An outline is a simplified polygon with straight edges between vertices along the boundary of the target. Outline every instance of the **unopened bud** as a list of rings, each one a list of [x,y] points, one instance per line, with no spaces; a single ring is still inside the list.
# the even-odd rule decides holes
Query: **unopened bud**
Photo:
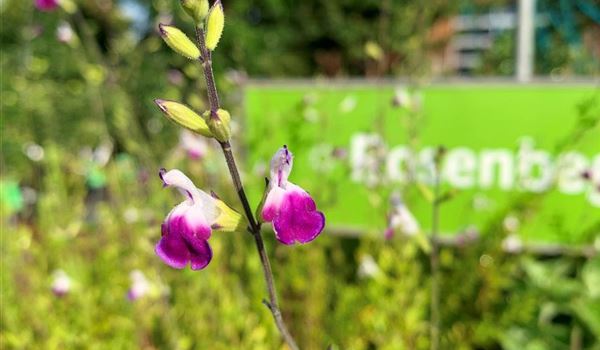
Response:
[[[219,41],[223,31],[224,27],[224,13],[222,4],[220,0],[217,0],[213,5],[210,10],[208,15],[206,33],[206,45],[209,50],[213,51],[216,47]]]
[[[209,4],[208,0],[180,0],[183,8],[189,16],[191,16],[197,24],[201,24],[203,20],[207,17],[209,10]]]
[[[208,137],[212,137],[209,127],[204,119],[188,107],[180,103],[166,100],[156,99],[154,101],[166,117],[179,125],[196,133]]]
[[[187,35],[177,28],[175,27],[162,24],[159,24],[159,29],[161,36],[167,45],[176,52],[185,57],[191,59],[199,59],[200,55],[200,52],[198,48],[187,36]]]
[[[230,119],[230,114],[225,110],[219,109],[215,115],[210,111],[206,111],[203,115],[208,125],[209,129],[212,134],[218,141],[223,142],[229,141],[231,136]]]

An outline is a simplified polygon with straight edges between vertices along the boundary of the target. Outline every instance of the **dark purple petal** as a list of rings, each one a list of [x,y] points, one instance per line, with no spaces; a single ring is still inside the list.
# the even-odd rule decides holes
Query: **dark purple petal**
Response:
[[[206,240],[193,239],[191,240],[186,240],[190,252],[191,270],[200,270],[206,267],[210,263],[213,254],[210,246]]]
[[[190,259],[190,253],[186,244],[182,236],[177,232],[170,231],[162,237],[156,246],[155,249],[156,254],[168,265],[177,269],[184,269]]]
[[[303,243],[307,243],[315,239],[322,231],[325,224],[325,218],[322,212],[316,211],[316,207],[315,203],[308,193],[293,184],[286,193],[282,201],[278,216],[273,221],[273,226],[277,239],[285,244],[290,245],[296,242]]]

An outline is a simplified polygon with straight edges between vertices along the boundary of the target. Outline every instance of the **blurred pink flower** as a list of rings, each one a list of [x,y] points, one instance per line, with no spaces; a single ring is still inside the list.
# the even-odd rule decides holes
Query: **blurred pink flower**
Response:
[[[53,274],[53,280],[51,285],[51,289],[54,294],[59,297],[64,296],[70,292],[71,288],[71,280],[69,276],[62,270],[56,270]]]
[[[146,278],[144,274],[139,270],[135,270],[130,273],[131,285],[130,289],[128,290],[127,297],[129,301],[135,301],[143,297],[149,293],[151,287],[149,282]]]
[[[43,11],[51,11],[55,10],[58,6],[59,4],[59,0],[35,0],[35,5],[38,10]]]
[[[180,135],[180,145],[186,152],[189,157],[193,160],[198,160],[204,157],[208,150],[208,145],[205,138],[195,134],[187,130],[183,130]]]

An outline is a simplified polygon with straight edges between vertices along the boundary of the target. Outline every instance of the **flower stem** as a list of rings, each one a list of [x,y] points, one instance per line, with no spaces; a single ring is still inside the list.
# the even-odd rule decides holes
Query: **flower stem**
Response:
[[[439,160],[436,160],[434,171],[434,200],[432,206],[432,217],[431,242],[430,267],[431,273],[430,326],[430,350],[438,350],[440,341],[440,299],[439,276],[439,242],[438,238],[439,224],[439,208],[441,204],[440,197],[440,189]],[[439,153],[436,157],[439,158]],[[438,153],[441,151],[438,149]]]
[[[238,195],[249,223],[248,231],[253,235],[260,258],[268,293],[269,300],[263,300],[263,303],[267,306],[271,313],[278,329],[283,339],[292,350],[297,350],[299,349],[292,335],[290,334],[284,321],[279,307],[276,289],[274,283],[274,279],[270,263],[261,233],[261,228],[253,213],[245,192],[239,173],[229,140],[224,142],[219,142],[223,152],[235,189]],[[211,116],[217,116],[217,112],[220,107],[219,100],[212,68],[211,52],[207,48],[205,43],[204,30],[198,26],[196,29],[196,37],[201,53],[201,58],[202,66],[207,86],[208,98],[211,112]]]

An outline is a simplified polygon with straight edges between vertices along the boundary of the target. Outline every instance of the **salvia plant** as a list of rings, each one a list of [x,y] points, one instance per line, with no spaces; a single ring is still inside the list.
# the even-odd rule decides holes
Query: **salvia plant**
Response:
[[[241,202],[245,218],[212,193],[207,193],[196,187],[191,179],[179,170],[160,169],[159,174],[164,186],[177,188],[185,198],[167,216],[161,227],[162,236],[155,248],[156,255],[172,268],[182,269],[189,265],[192,270],[201,270],[209,264],[212,258],[212,252],[209,242],[213,232],[229,232],[240,233],[247,230],[254,238],[264,274],[269,299],[264,302],[271,312],[281,335],[290,348],[297,349],[296,342],[287,329],[280,311],[272,271],[261,233],[262,223],[271,223],[277,240],[284,244],[307,243],[315,239],[323,230],[326,221],[323,213],[317,211],[315,202],[304,189],[288,180],[293,164],[293,155],[286,145],[276,151],[271,161],[270,174],[262,201],[254,212],[247,198],[232,149],[231,140],[231,114],[221,107],[212,68],[212,52],[216,49],[224,28],[224,10],[220,0],[209,6],[208,0],[181,0],[182,7],[195,23],[195,42],[181,30],[171,25],[159,24],[159,31],[165,43],[177,53],[189,59],[198,61],[204,74],[210,109],[199,114],[182,103],[160,99],[154,101],[168,119],[194,133],[218,142],[223,152],[233,184]]]

